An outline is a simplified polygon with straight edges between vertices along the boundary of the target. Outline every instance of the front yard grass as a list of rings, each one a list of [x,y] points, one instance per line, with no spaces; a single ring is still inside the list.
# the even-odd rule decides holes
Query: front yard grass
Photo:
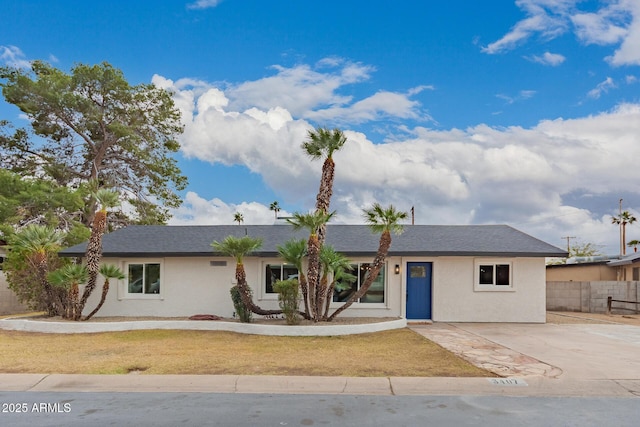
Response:
[[[216,331],[145,330],[86,334],[47,334],[0,330],[0,373],[122,374],[132,373],[155,374],[274,375],[340,376],[371,377],[405,376],[410,377],[489,377],[494,375],[467,362],[407,328],[360,335],[325,337],[275,337]]]

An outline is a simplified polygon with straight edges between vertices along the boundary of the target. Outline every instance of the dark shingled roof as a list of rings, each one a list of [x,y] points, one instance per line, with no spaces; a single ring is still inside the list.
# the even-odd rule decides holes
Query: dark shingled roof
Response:
[[[305,239],[309,236],[306,230],[294,231],[291,225],[218,225],[214,226],[129,226],[105,235],[103,239],[103,257],[163,257],[186,256],[215,256],[211,243],[231,235],[239,237],[247,235],[264,239],[262,248],[252,254],[259,256],[277,256],[277,246],[292,238]],[[562,250],[506,225],[476,225],[454,226],[424,225],[405,225],[402,235],[394,235],[389,255],[414,256],[509,256],[532,257],[563,257],[568,254]],[[333,246],[335,250],[353,256],[373,256],[378,249],[379,235],[373,234],[367,225],[328,225],[326,243]],[[69,257],[84,256],[86,247],[84,243],[61,251],[59,255]]]

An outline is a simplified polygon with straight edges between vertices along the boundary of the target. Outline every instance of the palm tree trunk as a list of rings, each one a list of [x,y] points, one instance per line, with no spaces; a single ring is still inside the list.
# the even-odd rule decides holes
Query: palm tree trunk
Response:
[[[98,312],[106,300],[106,297],[108,293],[109,287],[109,279],[107,278],[106,277],[103,285],[101,298],[98,304],[94,310],[85,317],[82,319],[85,321],[89,320],[92,317]]]
[[[305,311],[304,313],[300,313],[305,319],[310,320],[311,318],[309,309],[308,292],[308,284],[305,276],[301,268],[299,268],[299,282],[301,290],[303,296]]]
[[[328,314],[333,297],[335,286],[335,279],[330,285],[327,291],[327,296],[326,296],[324,312],[323,316],[323,320],[327,320],[328,318]]]
[[[243,304],[252,312],[256,314],[266,316],[273,315],[282,314],[282,310],[266,310],[254,304],[252,298],[250,289],[246,282],[246,274],[242,263],[236,263],[236,278],[237,284]]]
[[[316,208],[325,214],[329,212],[331,198],[335,172],[335,164],[332,158],[328,157],[323,163],[321,180],[316,202]],[[320,247],[324,244],[326,237],[326,224],[322,224],[318,230],[318,239]]]
[[[331,321],[339,314],[351,306],[356,301],[366,294],[372,284],[378,276],[383,265],[391,245],[391,235],[389,231],[384,231],[380,238],[378,251],[371,266],[371,269],[364,283],[360,287],[358,291],[351,295],[349,299],[330,316],[328,317],[327,321]]]
[[[319,266],[320,262],[319,253],[320,251],[318,237],[316,234],[311,234],[308,241],[308,274],[307,274],[309,289],[309,304],[311,312],[310,313],[311,319],[317,322],[319,319],[319,314],[317,310],[317,300],[316,300],[320,285],[319,280],[320,279],[319,274],[320,270]]]
[[[79,320],[87,300],[95,288],[97,282],[102,254],[102,237],[105,231],[107,222],[107,214],[106,210],[100,210],[95,215],[89,241],[87,247],[86,256],[87,262],[88,280],[81,298],[77,305],[77,311],[73,320]]]

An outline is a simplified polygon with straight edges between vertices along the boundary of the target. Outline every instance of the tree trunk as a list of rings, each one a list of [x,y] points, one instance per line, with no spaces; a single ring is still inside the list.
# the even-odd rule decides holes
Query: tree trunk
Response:
[[[301,290],[303,297],[305,310],[303,314],[301,311],[301,313],[305,319],[310,320],[311,318],[309,309],[308,294],[308,285],[306,277],[302,271],[302,267],[299,270],[299,282]]]
[[[316,300],[320,285],[319,280],[319,266],[320,262],[319,253],[319,244],[317,234],[311,234],[308,241],[308,272],[307,277],[309,289],[309,303],[311,319],[318,322],[320,313],[317,312],[317,300]]]
[[[316,209],[326,214],[329,213],[330,203],[335,172],[335,164],[332,158],[328,157],[323,164],[321,180],[316,202]],[[322,224],[318,230],[318,237],[319,247],[323,246],[326,238],[326,224]]]
[[[383,265],[391,245],[391,236],[390,231],[384,231],[380,238],[378,251],[371,266],[371,269],[366,279],[364,284],[361,284],[360,289],[356,292],[340,307],[326,320],[331,321],[339,314],[351,306],[356,301],[366,294],[371,285],[378,275]]]
[[[246,274],[242,263],[237,263],[236,268],[236,277],[238,289],[239,289],[243,304],[252,312],[256,314],[266,316],[273,315],[282,314],[282,310],[266,310],[261,308],[253,303],[250,289],[246,282]]]
[[[102,293],[100,301],[94,310],[81,320],[87,321],[88,320],[96,314],[100,309],[106,300],[106,298],[109,288],[109,279],[105,277],[104,285],[103,283]]]
[[[102,237],[105,231],[107,222],[107,211],[101,210],[96,213],[94,220],[90,238],[87,246],[86,255],[87,262],[88,280],[81,298],[77,305],[77,312],[74,317],[74,320],[80,320],[84,307],[89,297],[95,288],[97,282],[102,254]]]

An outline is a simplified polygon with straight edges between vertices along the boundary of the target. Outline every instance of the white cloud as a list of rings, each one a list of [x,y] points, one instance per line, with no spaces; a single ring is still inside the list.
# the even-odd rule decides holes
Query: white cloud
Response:
[[[192,3],[188,4],[187,3],[187,8],[190,9],[202,9],[213,8],[220,4],[223,0],[198,0]]]
[[[362,223],[361,209],[376,201],[385,204],[392,203],[404,211],[415,205],[417,223],[445,224],[508,223],[552,243],[564,235],[574,235],[585,241],[617,247],[615,230],[611,228],[609,215],[615,213],[620,193],[640,195],[632,178],[640,152],[640,104],[621,104],[614,110],[583,118],[546,120],[530,128],[513,127],[497,128],[481,125],[466,129],[435,130],[424,127],[403,126],[393,139],[376,144],[365,135],[343,126],[348,140],[343,149],[335,153],[336,171],[332,208],[339,212],[334,222]],[[185,129],[181,142],[184,155],[209,162],[244,166],[255,173],[287,203],[308,210],[314,205],[320,174],[321,162],[311,162],[300,147],[312,125],[307,119],[325,111],[325,100],[339,97],[340,86],[320,84],[343,74],[332,65],[325,72],[305,70],[303,66],[278,70],[277,75],[297,73],[314,76],[315,99],[307,95],[304,108],[296,108],[297,113],[280,105],[279,98],[268,102],[255,85],[254,90],[245,92],[247,99],[241,99],[236,86],[222,87],[191,79],[170,80],[155,75],[153,82],[172,91],[178,107],[182,110]],[[272,223],[274,214],[264,205],[250,201],[235,206],[216,199],[207,200],[191,192],[172,223],[231,224],[236,211],[242,212],[246,223]],[[410,117],[419,110],[407,94],[382,91],[361,100],[350,100],[339,107],[343,113],[366,120],[384,116],[400,118]],[[282,84],[280,97],[292,97],[299,92],[299,81],[294,79],[290,88]],[[587,204],[586,193],[608,201],[595,207]],[[616,84],[608,78],[595,89],[601,94]],[[629,197],[629,209],[640,212],[640,197]],[[525,100],[536,93],[524,89],[510,99]]]
[[[516,23],[503,37],[482,48],[482,52],[489,54],[503,53],[511,50],[535,36],[550,40],[572,31],[583,44],[620,45],[613,54],[605,59],[614,66],[627,65],[640,65],[640,3],[636,0],[612,0],[601,3],[596,11],[585,12],[579,9],[581,2],[577,0],[517,0],[515,4],[525,12],[527,17]],[[547,60],[558,61],[558,58],[532,57],[527,59],[543,63],[550,65],[558,65]]]
[[[31,64],[29,60],[27,60],[25,54],[21,50],[21,49],[15,46],[10,45],[8,46],[0,46],[0,60],[6,65],[12,67],[29,69],[31,68]]]
[[[604,81],[600,83],[593,89],[588,92],[587,96],[594,99],[598,99],[604,93],[608,93],[609,90],[617,87],[615,83],[611,77],[607,77]]]
[[[524,57],[528,60],[532,62],[539,63],[543,65],[553,66],[557,66],[565,62],[566,57],[560,54],[551,53],[546,51],[542,56],[536,55]]]
[[[255,202],[245,202],[238,204],[228,204],[217,198],[209,200],[204,199],[194,192],[187,192],[182,206],[173,212],[174,216],[170,221],[170,225],[222,225],[235,224],[234,219],[235,213],[241,213],[244,221],[243,224],[251,225],[266,224],[273,224],[275,220],[274,212],[270,210],[268,206]],[[278,216],[288,216],[288,212],[280,210]]]
[[[522,90],[515,96],[510,96],[503,94],[497,94],[496,97],[503,100],[508,104],[512,104],[516,102],[526,100],[531,98],[536,95],[536,91],[530,90]]]

